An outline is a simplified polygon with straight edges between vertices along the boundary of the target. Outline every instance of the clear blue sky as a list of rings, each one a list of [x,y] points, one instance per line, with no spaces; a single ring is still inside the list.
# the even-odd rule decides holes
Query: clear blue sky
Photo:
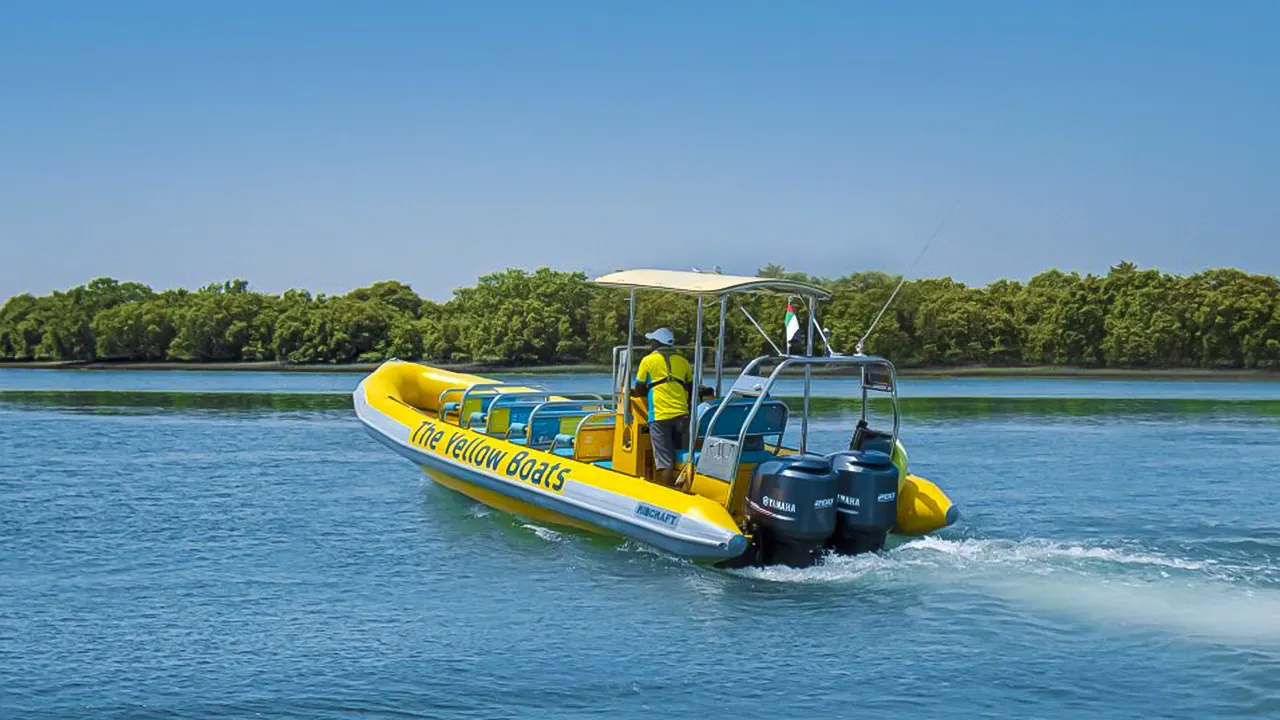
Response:
[[[1081,1],[1071,2],[522,2],[10,2],[0,4],[0,296],[64,288],[103,274],[169,288],[242,277],[265,291],[297,287],[336,293],[381,279],[398,278],[437,299],[486,272],[513,266],[607,271],[624,266],[711,266],[748,273],[771,261],[827,276],[865,269],[904,270],[956,197],[963,203],[915,273],[980,283],[1054,267],[1097,272],[1122,259],[1181,273],[1219,265],[1280,274],[1280,2]]]

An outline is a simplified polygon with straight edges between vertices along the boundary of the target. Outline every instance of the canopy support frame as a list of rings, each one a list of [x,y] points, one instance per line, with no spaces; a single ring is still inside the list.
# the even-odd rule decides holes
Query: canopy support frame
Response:
[[[632,378],[632,367],[634,351],[634,345],[636,306],[636,288],[631,288],[629,294],[629,303],[627,345],[620,401],[624,406],[624,446],[629,448],[631,444],[631,427],[633,423],[633,414],[631,398]]]
[[[690,392],[690,403],[688,439],[688,453],[686,457],[686,467],[689,471],[689,487],[692,488],[693,475],[697,430],[696,410],[702,378],[703,352],[703,326],[704,296],[698,295],[697,300],[693,373],[693,383]]]

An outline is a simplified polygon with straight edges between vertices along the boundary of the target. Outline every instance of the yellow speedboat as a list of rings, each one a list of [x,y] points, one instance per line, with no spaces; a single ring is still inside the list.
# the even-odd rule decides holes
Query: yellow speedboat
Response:
[[[494,508],[541,522],[627,537],[692,560],[727,565],[783,563],[802,566],[819,560],[824,550],[851,553],[880,550],[888,533],[921,536],[951,524],[958,515],[949,498],[935,484],[907,472],[907,454],[898,439],[899,419],[894,368],[887,359],[865,355],[813,354],[816,303],[829,296],[821,288],[793,281],[662,270],[632,270],[597,278],[596,284],[631,289],[628,343],[616,348],[611,395],[555,392],[539,386],[509,384],[407,362],[389,360],[364,379],[353,394],[355,411],[372,436],[421,467],[432,480]],[[721,323],[715,355],[715,382],[710,399],[697,405],[687,449],[677,453],[678,487],[655,484],[644,399],[630,396],[635,334],[635,293],[650,289],[698,296],[697,335],[693,349],[694,387],[703,388],[702,314],[706,298],[719,300]],[[724,317],[733,294],[762,292],[806,297],[809,314],[806,355],[766,355],[752,361],[723,393]],[[847,447],[823,455],[809,448],[808,426],[812,367],[834,365],[855,367],[862,375],[862,416]],[[798,445],[783,444],[793,409],[769,392],[788,369],[805,372]],[[868,394],[885,393],[892,399],[893,419],[890,430],[873,429],[867,422]]]

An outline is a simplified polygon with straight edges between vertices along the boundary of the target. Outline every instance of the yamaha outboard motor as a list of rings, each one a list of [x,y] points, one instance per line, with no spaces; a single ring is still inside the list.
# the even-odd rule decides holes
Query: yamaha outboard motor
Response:
[[[897,512],[898,470],[886,453],[874,450],[854,450],[834,454],[829,457],[838,476],[837,508],[838,512],[837,527],[832,543],[837,552],[848,554],[879,551],[883,546],[887,535],[896,523]]]
[[[748,491],[746,506],[746,517],[755,525],[760,562],[764,564],[784,564],[796,567],[804,567],[817,563],[824,545],[836,529],[835,499],[837,488],[837,474],[826,458],[807,456],[763,462],[754,470]]]

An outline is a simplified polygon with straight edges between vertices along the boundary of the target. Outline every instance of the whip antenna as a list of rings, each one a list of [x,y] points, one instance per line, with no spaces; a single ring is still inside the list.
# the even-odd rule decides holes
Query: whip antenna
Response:
[[[892,303],[899,291],[914,268],[938,236],[954,212],[960,201],[956,199],[948,212],[908,269],[901,277],[899,282],[865,333],[858,341],[855,348],[855,353],[859,355],[863,354],[865,342],[869,337],[884,314]]]
[[[778,356],[783,356],[784,354],[750,313],[740,303],[738,307],[751,322],[764,339],[768,342]]]

